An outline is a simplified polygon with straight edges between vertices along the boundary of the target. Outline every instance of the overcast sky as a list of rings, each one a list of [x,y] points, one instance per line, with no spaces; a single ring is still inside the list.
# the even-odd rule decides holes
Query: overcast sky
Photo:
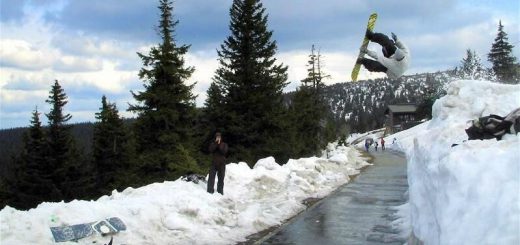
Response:
[[[0,0],[0,128],[20,127],[29,125],[31,113],[37,106],[40,112],[47,113],[50,107],[45,103],[52,83],[57,78],[69,97],[65,110],[73,116],[71,122],[94,121],[94,113],[99,110],[102,95],[106,95],[109,101],[115,102],[124,117],[133,117],[126,110],[128,103],[135,103],[129,90],[138,91],[144,87],[136,75],[142,64],[135,52],[145,52],[160,41],[155,31],[159,16],[156,0]],[[511,44],[515,45],[514,55],[519,58],[519,22],[520,8],[518,0],[438,0],[431,1],[399,0],[263,0],[269,16],[269,29],[275,31],[273,36],[278,46],[277,59],[289,67],[289,85],[285,91],[294,90],[305,76],[307,57],[313,44],[321,50],[325,72],[331,75],[328,84],[348,81],[370,13],[375,12],[379,14],[376,31],[388,34],[393,31],[411,48],[412,62],[408,74],[444,70],[457,66],[468,48],[475,50],[487,66],[487,54],[496,35],[498,23],[501,19]],[[197,82],[194,93],[198,95],[197,105],[202,106],[212,77],[217,66],[216,51],[228,35],[229,11],[232,0],[175,0],[174,5],[174,15],[179,21],[175,35],[178,44],[190,44],[191,48],[186,58],[187,64],[195,67],[196,71],[188,82]],[[382,76],[362,70],[361,79]],[[377,45],[370,45],[371,49],[381,52]],[[41,120],[46,123],[46,118],[42,113]]]

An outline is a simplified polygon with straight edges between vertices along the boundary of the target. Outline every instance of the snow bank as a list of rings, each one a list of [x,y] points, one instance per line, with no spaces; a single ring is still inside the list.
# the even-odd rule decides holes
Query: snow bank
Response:
[[[245,240],[247,236],[278,224],[305,209],[302,201],[310,197],[322,198],[341,185],[349,181],[349,176],[359,173],[358,169],[368,164],[353,147],[334,147],[328,154],[331,158],[308,158],[293,160],[282,166],[278,165],[273,158],[260,159],[251,170],[245,162],[228,164],[225,179],[224,195],[207,193],[205,183],[196,184],[179,180],[171,182],[157,183],[135,189],[129,188],[121,192],[114,191],[112,195],[102,197],[96,201],[73,201],[69,203],[42,203],[37,208],[26,211],[20,211],[7,207],[0,211],[0,245],[21,244],[54,244],[49,227],[90,222],[114,216],[119,217],[126,223],[128,230],[120,233],[114,237],[114,244],[232,244]],[[80,244],[107,243],[109,239],[94,235],[80,240]],[[59,244],[79,244],[72,242]]]
[[[514,109],[520,107],[520,86],[498,84],[489,82],[464,80],[451,83],[446,96],[436,101],[433,107],[433,120],[388,137],[387,143],[394,138],[398,139],[395,145],[389,144],[390,148],[398,149],[407,153],[408,163],[409,201],[409,219],[415,235],[427,244],[520,244],[520,135],[506,135],[500,142],[494,139],[465,141],[467,136],[464,130],[467,126],[467,121],[491,114],[495,114],[504,116]],[[454,143],[459,145],[451,147]]]

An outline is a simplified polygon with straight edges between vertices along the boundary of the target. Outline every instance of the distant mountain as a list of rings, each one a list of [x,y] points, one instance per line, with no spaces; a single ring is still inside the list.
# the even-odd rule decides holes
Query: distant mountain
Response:
[[[404,76],[396,80],[390,80],[386,78],[355,82],[339,83],[328,86],[324,88],[324,96],[327,103],[331,109],[334,116],[338,121],[346,121],[352,132],[363,132],[383,127],[384,125],[384,112],[389,104],[394,104],[411,103],[420,104],[426,98],[440,91],[450,78],[450,72],[438,72],[434,73],[426,73],[407,76]]]

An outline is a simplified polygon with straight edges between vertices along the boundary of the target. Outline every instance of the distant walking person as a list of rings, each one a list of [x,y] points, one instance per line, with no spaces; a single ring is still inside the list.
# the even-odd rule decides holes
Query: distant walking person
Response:
[[[381,146],[383,152],[385,149],[385,141],[383,137],[381,137]]]
[[[214,188],[215,176],[216,174],[218,178],[217,187],[217,192],[223,195],[224,182],[226,162],[226,155],[228,151],[228,145],[222,141],[222,136],[220,132],[215,133],[215,141],[210,144],[209,148],[209,152],[212,153],[213,160],[210,168],[207,188],[207,192],[214,193]]]
[[[365,142],[365,148],[368,153],[369,151],[370,143],[369,139],[366,139]]]
[[[377,151],[378,147],[378,143],[379,142],[375,141],[375,151]]]

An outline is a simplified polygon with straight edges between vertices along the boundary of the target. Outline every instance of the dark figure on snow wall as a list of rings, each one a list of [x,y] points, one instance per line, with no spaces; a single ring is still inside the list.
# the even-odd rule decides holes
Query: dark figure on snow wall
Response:
[[[410,58],[409,50],[397,37],[393,32],[392,35],[393,41],[387,36],[381,33],[375,33],[367,29],[366,36],[370,41],[380,44],[382,47],[383,56],[379,55],[375,52],[367,49],[360,50],[360,52],[373,58],[374,59],[362,58],[358,59],[357,63],[361,64],[368,70],[372,72],[385,72],[390,79],[395,79],[403,75],[407,69],[409,64]]]
[[[214,188],[215,176],[216,174],[218,178],[217,187],[217,192],[223,195],[224,182],[226,162],[226,155],[228,151],[228,145],[222,141],[222,137],[220,132],[217,132],[215,136],[215,141],[211,143],[209,147],[209,151],[212,155],[213,160],[210,168],[208,181],[207,184],[207,191],[210,193],[214,193]]]

